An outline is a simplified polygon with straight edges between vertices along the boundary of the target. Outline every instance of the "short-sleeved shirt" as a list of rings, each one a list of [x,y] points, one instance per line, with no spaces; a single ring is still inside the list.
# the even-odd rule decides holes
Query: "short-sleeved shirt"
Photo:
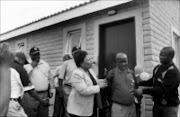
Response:
[[[14,98],[18,98],[22,96],[24,91],[23,88],[22,83],[20,78],[20,74],[13,68],[9,69],[11,70],[11,96],[9,97]]]
[[[46,91],[48,90],[49,82],[50,78],[52,74],[51,73],[50,68],[48,63],[42,60],[40,60],[38,64],[34,69],[31,65],[32,64],[25,65],[24,67],[26,70],[28,72],[31,83],[34,85],[36,91]]]
[[[34,87],[31,83],[29,79],[29,77],[27,71],[22,67],[24,66],[22,66],[17,62],[15,61],[11,63],[11,67],[13,68],[19,73],[21,81],[25,91],[29,91],[28,90],[34,89]]]
[[[63,61],[62,67],[59,78],[62,79],[63,79],[63,84],[70,84],[69,81],[69,80],[71,77],[72,73],[77,67],[75,63],[74,59],[70,59],[68,60],[64,62]]]

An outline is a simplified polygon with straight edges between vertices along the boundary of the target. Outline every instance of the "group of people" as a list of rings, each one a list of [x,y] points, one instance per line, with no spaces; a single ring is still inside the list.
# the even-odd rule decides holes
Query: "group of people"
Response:
[[[20,52],[13,54],[7,49],[3,47],[3,46],[8,44],[3,44],[1,49],[2,49],[1,58],[1,83],[3,87],[1,88],[1,92],[2,100],[6,100],[6,105],[1,105],[2,111],[1,116],[14,117],[40,117],[38,116],[48,117],[49,96],[50,98],[52,93],[47,90],[53,87],[53,83],[49,83],[53,77],[52,77],[49,65],[44,61],[40,59],[40,52],[39,48],[34,47],[30,49],[30,53],[29,53],[32,60],[33,61],[29,64],[24,53]],[[9,92],[11,94],[7,95]],[[6,94],[6,95],[3,93],[8,93]],[[8,67],[3,67],[6,66]],[[8,79],[9,81],[6,80]]]
[[[137,77],[135,76],[134,71],[128,68],[128,58],[126,53],[121,52],[116,54],[116,67],[107,73],[104,79],[98,79],[92,68],[92,60],[87,52],[77,47],[73,47],[72,51],[72,55],[68,54],[64,54],[62,65],[57,67],[54,73],[52,73],[47,62],[41,60],[39,48],[35,47],[31,48],[29,53],[32,61],[29,64],[24,53],[18,52],[13,55],[9,53],[5,44],[5,47],[1,47],[1,63],[0,92],[2,98],[0,98],[0,116],[17,117],[21,116],[24,117],[48,117],[48,112],[49,100],[52,96],[51,90],[54,84],[54,78],[56,78],[56,93],[53,117],[99,117],[98,108],[103,110],[104,106],[101,96],[101,89],[109,89],[105,93],[109,96],[108,100],[109,104],[109,114],[106,116],[113,117],[140,117],[138,105],[143,94],[147,94],[152,96],[154,101],[153,112],[153,117],[177,117],[179,101],[178,89],[180,81],[180,74],[178,69],[173,62],[173,60],[175,53],[172,47],[165,47],[159,52],[160,64],[154,68],[152,78],[146,81],[142,81]],[[147,86],[143,88],[139,88],[138,86]],[[7,89],[2,91],[2,87]]]
[[[146,81],[142,81],[139,77],[136,77],[133,71],[128,68],[128,59],[126,54],[124,53],[118,53],[116,56],[117,67],[110,71],[109,72],[106,78],[108,80],[108,84],[110,89],[110,100],[112,105],[111,106],[111,116],[114,117],[140,117],[140,109],[138,104],[141,100],[143,94],[147,94],[151,96],[152,96],[154,103],[152,111],[153,115],[151,116],[156,117],[177,117],[178,113],[179,99],[178,89],[180,82],[180,74],[178,69],[174,63],[173,64],[173,59],[175,55],[175,50],[171,47],[164,47],[160,52],[159,56],[160,62],[160,64],[155,67],[153,71],[153,77]],[[140,86],[146,86],[142,88],[143,87],[137,88]]]

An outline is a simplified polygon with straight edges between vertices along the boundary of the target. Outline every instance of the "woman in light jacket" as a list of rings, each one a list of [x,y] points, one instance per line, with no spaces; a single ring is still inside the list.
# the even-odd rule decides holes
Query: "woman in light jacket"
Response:
[[[96,77],[96,76],[92,70],[88,70],[92,67],[92,64],[88,55],[86,51],[79,51],[74,55],[74,59],[76,64],[78,68],[73,72],[70,80],[72,84],[72,89],[70,94],[68,100],[67,110],[71,117],[91,117],[93,114],[93,110],[96,108],[94,104],[94,95],[100,92],[100,88],[105,88],[107,85],[106,81],[101,79],[102,80],[98,80]]]

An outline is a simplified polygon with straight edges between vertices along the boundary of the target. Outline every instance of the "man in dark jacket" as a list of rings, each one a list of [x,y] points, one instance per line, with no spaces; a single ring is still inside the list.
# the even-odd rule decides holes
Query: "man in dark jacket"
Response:
[[[139,86],[147,86],[147,88],[139,89],[135,90],[134,93],[136,95],[148,94],[152,96],[153,98],[154,103],[153,110],[153,117],[177,117],[179,101],[178,94],[178,89],[180,82],[180,75],[179,71],[173,62],[174,55],[175,53],[173,48],[171,47],[165,47],[160,51],[160,55],[159,56],[161,64],[158,65],[154,68],[153,73],[153,77],[147,81],[143,81],[139,83]]]
[[[26,55],[25,57],[24,53],[20,52],[16,52],[18,53],[15,53],[14,61],[11,63],[11,67],[13,68],[19,73],[22,84],[24,88],[25,93],[26,92],[41,103],[41,104],[45,106],[49,106],[49,104],[46,100],[42,100],[37,94],[37,93],[34,89],[34,87],[31,83],[29,79],[29,77],[27,72],[24,68],[23,65],[27,64],[28,63],[26,59]]]

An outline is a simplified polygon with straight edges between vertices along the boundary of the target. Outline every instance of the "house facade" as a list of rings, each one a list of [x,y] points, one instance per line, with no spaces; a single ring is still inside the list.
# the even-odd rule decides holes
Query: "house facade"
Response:
[[[123,52],[127,53],[129,60],[129,66],[132,70],[137,65],[143,66],[144,70],[152,75],[153,68],[159,63],[159,53],[162,48],[166,46],[170,46],[174,47],[176,54],[174,61],[176,65],[180,68],[180,0],[141,0],[107,1],[95,0],[83,4],[52,15],[2,34],[0,36],[0,43],[9,41],[12,52],[22,51],[29,57],[29,51],[31,47],[35,46],[40,48],[41,54],[41,58],[48,62],[52,70],[62,63],[62,58],[65,53],[70,53],[72,46],[81,46],[82,49],[87,51],[89,54],[96,62],[94,69],[98,76],[101,78],[106,70],[112,69],[115,65],[115,56],[117,52]],[[142,116],[147,117],[152,117],[152,104],[151,97],[145,96],[142,102]]]

